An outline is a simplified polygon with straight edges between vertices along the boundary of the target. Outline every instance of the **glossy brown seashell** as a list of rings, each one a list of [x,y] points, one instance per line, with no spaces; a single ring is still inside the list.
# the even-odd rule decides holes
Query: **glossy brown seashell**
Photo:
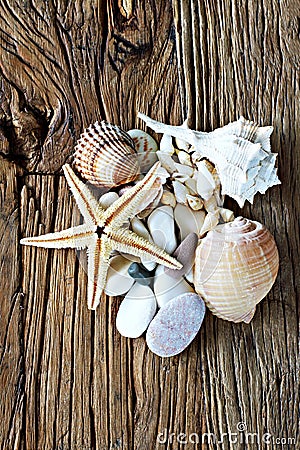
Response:
[[[274,238],[264,225],[238,216],[234,221],[217,226],[202,239],[196,251],[194,281],[196,292],[204,298],[208,306],[214,314],[223,319],[235,322],[250,322],[254,314],[256,305],[265,297],[270,290],[276,278],[279,264],[278,252]]]
[[[78,141],[75,148],[74,161],[76,168],[84,179],[95,185],[108,187],[109,188],[130,182],[136,179],[140,172],[138,159],[133,140],[127,133],[115,125],[103,121],[97,122],[85,130]]]

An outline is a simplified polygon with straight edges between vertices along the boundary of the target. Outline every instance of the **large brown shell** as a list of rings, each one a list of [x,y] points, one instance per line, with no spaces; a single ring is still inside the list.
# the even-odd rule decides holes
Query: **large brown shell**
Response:
[[[233,221],[225,224],[219,225],[209,232],[205,238],[201,240],[196,252],[194,282],[197,293],[202,296],[213,313],[223,319],[235,322],[250,322],[254,314],[256,305],[265,297],[270,290],[276,278],[279,264],[278,252],[274,238],[265,226],[257,222],[239,217]]]
[[[140,172],[139,164],[133,140],[127,133],[117,126],[109,123],[105,121],[101,121],[89,126],[81,136],[77,143],[75,148],[74,161],[76,168],[84,179],[95,185],[108,187],[109,188],[130,182],[136,179]]]

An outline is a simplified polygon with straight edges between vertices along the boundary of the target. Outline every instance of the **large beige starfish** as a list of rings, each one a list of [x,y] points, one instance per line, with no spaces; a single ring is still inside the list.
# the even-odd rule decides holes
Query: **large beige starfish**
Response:
[[[99,303],[102,292],[105,286],[111,251],[115,250],[138,256],[149,255],[157,262],[171,268],[180,269],[182,266],[178,261],[156,245],[139,236],[131,231],[121,227],[130,218],[134,216],[141,202],[150,192],[158,176],[157,172],[161,164],[156,163],[144,178],[117,200],[107,209],[103,209],[87,187],[75,174],[69,165],[63,165],[64,174],[85,222],[84,224],[58,232],[46,234],[38,237],[25,238],[20,241],[22,244],[48,248],[73,248],[80,249],[87,248],[88,260],[88,309],[95,309]]]

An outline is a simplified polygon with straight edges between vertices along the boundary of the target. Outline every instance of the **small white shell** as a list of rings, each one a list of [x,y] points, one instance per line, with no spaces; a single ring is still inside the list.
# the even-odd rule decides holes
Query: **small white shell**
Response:
[[[205,217],[202,227],[200,231],[200,236],[202,236],[209,231],[216,227],[219,221],[219,214],[214,214],[210,212],[208,212],[208,213]]]
[[[233,211],[230,210],[225,208],[219,208],[219,212],[224,222],[230,222],[234,220],[234,215]]]
[[[189,154],[184,151],[179,151],[177,154],[179,162],[182,164],[193,167],[192,166],[192,164],[191,159]]]
[[[197,180],[197,189],[198,193],[204,200],[208,200],[212,195],[216,186],[214,178],[208,167],[207,163],[204,160],[197,163],[197,171],[195,175]]]
[[[191,208],[192,209],[196,211],[202,209],[203,207],[203,203],[202,199],[198,196],[190,195],[192,194],[187,194],[186,197],[188,204]]]
[[[177,173],[184,175],[186,175],[188,177],[192,177],[194,170],[191,166],[175,162],[176,170],[177,168]]]
[[[183,204],[187,204],[187,196],[189,193],[189,192],[186,186],[179,181],[175,180],[171,182],[172,183],[174,191],[174,194],[177,202]]]
[[[84,179],[95,185],[109,187],[109,188],[133,181],[137,178],[140,172],[139,164],[133,141],[127,133],[118,127],[104,121],[96,122],[83,132],[75,147],[74,160],[75,166]]]
[[[171,206],[173,209],[176,205],[176,200],[175,196],[172,192],[165,190],[164,190],[161,198],[161,202],[162,204]]]

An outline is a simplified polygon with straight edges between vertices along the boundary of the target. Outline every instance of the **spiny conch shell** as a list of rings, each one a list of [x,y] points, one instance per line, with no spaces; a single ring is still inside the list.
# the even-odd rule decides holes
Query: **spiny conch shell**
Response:
[[[128,183],[136,179],[140,172],[139,164],[133,141],[127,133],[118,127],[105,121],[91,125],[83,132],[75,147],[74,162],[77,169],[84,179],[95,185],[104,186],[110,188],[121,184]]]
[[[205,238],[201,240],[196,250],[194,278],[195,289],[205,300],[208,306],[214,314],[223,319],[235,322],[250,322],[254,314],[256,305],[265,297],[270,290],[276,278],[279,264],[278,250],[274,239],[268,230],[262,224],[238,216],[234,221],[219,225],[209,232]]]
[[[227,194],[236,200],[241,208],[246,200],[253,202],[253,197],[257,192],[264,193],[270,187],[280,183],[275,166],[276,154],[271,153],[270,146],[270,136],[273,130],[272,126],[260,127],[253,122],[240,117],[240,119],[214,131],[209,133],[200,132],[185,128],[181,126],[175,126],[165,125],[151,119],[143,114],[138,113],[138,117],[145,121],[148,126],[159,133],[166,133],[175,137],[183,139],[190,143],[195,151],[212,162],[215,166],[219,174],[222,187],[222,195]]]
[[[137,129],[133,129],[128,131],[128,133],[132,139],[134,143],[138,158],[140,166],[140,171],[143,173],[147,173],[154,164],[156,163],[157,159],[156,152],[158,148],[156,141],[147,133],[141,130]]]

